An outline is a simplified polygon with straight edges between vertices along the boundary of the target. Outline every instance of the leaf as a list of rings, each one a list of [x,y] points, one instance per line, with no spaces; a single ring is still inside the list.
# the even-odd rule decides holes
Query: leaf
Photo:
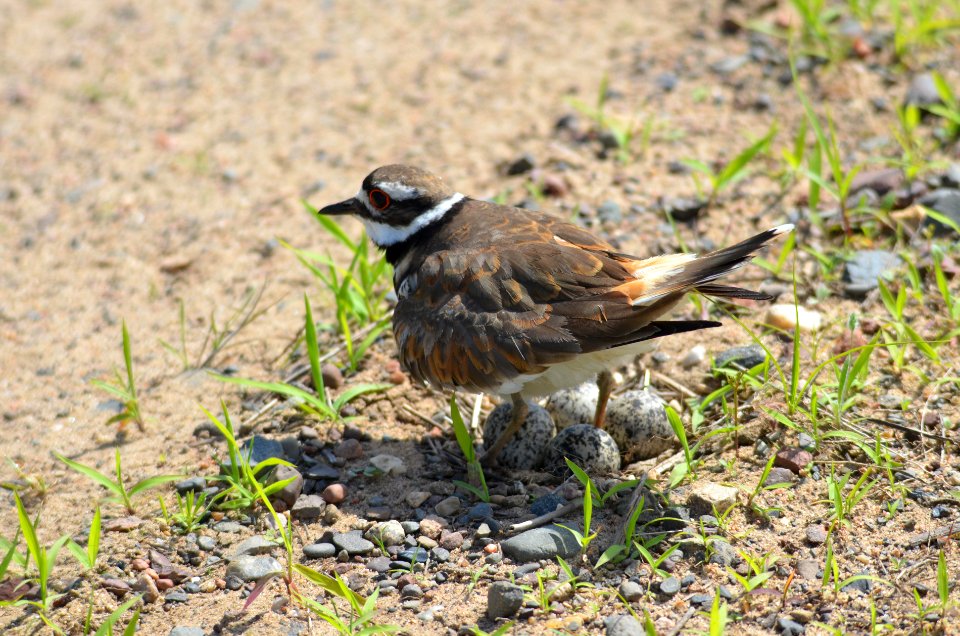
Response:
[[[470,433],[467,428],[461,415],[454,394],[450,399],[450,411],[452,423],[458,445],[465,458],[468,463],[472,463],[476,461],[476,453]]]
[[[126,611],[141,599],[141,595],[135,595],[119,606],[109,615],[95,632],[95,636],[112,636],[113,627]],[[139,617],[139,609],[134,614],[126,629],[123,631],[124,636],[135,633],[136,627]],[[130,631],[132,625],[134,631]]]
[[[72,469],[86,476],[115,494],[119,496],[123,491],[122,487],[104,474],[91,467],[89,467],[69,459],[57,453],[53,453],[57,458]]]
[[[187,475],[159,475],[157,476],[149,477],[141,480],[128,490],[128,495],[132,496],[140,492],[154,488],[163,484],[184,479]]]

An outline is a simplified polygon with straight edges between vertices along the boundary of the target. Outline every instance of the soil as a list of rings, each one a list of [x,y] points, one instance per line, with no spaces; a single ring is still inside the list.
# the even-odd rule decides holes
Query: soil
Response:
[[[790,20],[789,3],[612,2],[279,2],[257,1],[148,3],[9,0],[0,4],[0,404],[4,479],[19,487],[43,543],[87,532],[101,489],[54,458],[56,452],[110,474],[116,447],[130,482],[154,475],[212,476],[225,452],[221,441],[194,435],[221,399],[249,434],[295,439],[305,425],[334,447],[344,426],[305,418],[289,407],[251,418],[264,396],[183,366],[161,341],[180,347],[181,306],[186,350],[196,357],[212,324],[223,327],[250,292],[264,288],[260,314],[208,366],[235,376],[276,381],[302,360],[303,293],[312,299],[325,351],[336,347],[334,298],[282,244],[325,253],[346,267],[351,255],[304,210],[352,196],[364,176],[378,164],[407,163],[428,167],[464,194],[530,204],[582,223],[636,256],[726,245],[803,213],[806,179],[781,191],[777,168],[805,114],[781,62],[756,58],[765,49],[785,55],[786,44],[731,25]],[[953,446],[866,422],[859,427],[891,444],[913,476],[907,487],[944,501],[945,518],[934,518],[924,500],[905,498],[903,511],[886,521],[893,495],[886,475],[832,537],[842,579],[865,571],[884,580],[867,593],[836,592],[794,576],[799,559],[825,560],[826,546],[806,541],[806,529],[828,518],[825,477],[832,469],[862,471],[869,460],[852,446],[828,443],[815,452],[815,468],[794,487],[761,495],[782,514],[767,522],[736,506],[721,532],[740,551],[781,556],[763,593],[742,598],[725,568],[686,558],[670,567],[678,579],[691,572],[695,581],[675,597],[657,593],[660,578],[635,565],[633,576],[654,592],[628,605],[642,617],[647,610],[659,634],[707,630],[707,619],[688,598],[723,585],[733,592],[729,633],[781,633],[778,618],[823,622],[850,634],[870,631],[870,597],[894,633],[959,629],[955,609],[938,620],[918,621],[913,589],[935,600],[938,543],[909,548],[909,539],[955,520],[956,430],[960,401],[956,383],[933,384],[908,371],[892,372],[888,353],[879,350],[856,410],[859,415],[888,418],[890,400],[911,402],[900,415],[910,429],[927,416]],[[462,479],[463,472],[434,451],[456,447],[443,417],[447,396],[406,382],[356,403],[364,456],[346,462],[348,495],[335,522],[297,523],[297,551],[330,531],[362,527],[381,496],[401,521],[415,518],[404,497],[436,480]],[[819,110],[832,115],[846,161],[898,157],[895,113],[913,76],[924,67],[939,69],[951,86],[960,87],[960,49],[950,40],[898,66],[884,48],[817,68],[801,80]],[[93,583],[103,577],[132,578],[128,564],[154,547],[172,556],[183,541],[163,523],[157,496],[175,505],[168,485],[137,499],[138,529],[104,534],[97,575],[85,575],[64,550],[53,573],[56,589],[70,589],[50,620],[67,633],[81,633],[90,597],[99,621],[122,602]],[[186,603],[141,603],[140,634],[167,634],[175,626],[199,626],[206,633],[331,633],[328,625],[283,602],[284,586],[276,579],[244,614],[239,591],[190,594]],[[470,576],[482,566],[454,550],[446,582],[433,587],[419,609],[404,609],[398,594],[381,597],[377,620],[410,634],[455,633],[465,625],[497,628],[485,615],[488,585],[510,578],[514,564],[490,565],[473,586]],[[797,430],[785,429],[758,407],[784,411],[783,393],[772,380],[744,412],[743,448],[710,452],[697,476],[668,494],[680,506],[699,482],[723,482],[752,492],[765,462],[753,453],[759,434],[776,448],[797,446]],[[851,314],[883,324],[889,317],[876,291],[863,300],[844,297],[838,267],[824,271],[810,254],[797,251],[799,296],[825,317],[822,336],[808,338],[804,368],[852,345],[843,328]],[[717,329],[664,340],[659,364],[649,355],[621,373],[631,383],[652,368],[652,386],[677,407],[720,386],[706,363],[686,369],[680,362],[697,343],[711,356],[751,340],[735,321]],[[693,223],[671,228],[658,204],[663,197],[696,197],[694,181],[674,163],[690,157],[721,165],[776,124],[780,132],[770,151]],[[509,633],[603,633],[604,618],[628,611],[615,592],[627,566],[583,571],[595,587],[549,611],[530,611]],[[121,320],[129,328],[144,428],[110,425],[111,396],[90,383],[122,369]],[[606,76],[610,114],[644,123],[627,162],[603,151],[593,122],[574,107],[573,99],[592,105]],[[395,345],[385,336],[345,384],[390,381]],[[930,241],[894,239],[880,230],[856,233],[851,247],[905,249],[922,261]],[[495,493],[519,480],[530,495],[549,493],[561,482],[541,473],[490,474]],[[958,349],[954,335],[936,365],[913,351],[910,362],[933,379],[957,376]],[[45,633],[31,609],[0,607],[4,633]],[[623,518],[614,505],[597,512],[598,537],[589,562],[617,537]],[[326,559],[311,566],[356,577],[361,594],[373,591],[376,576],[362,564]],[[843,235],[800,222],[799,244],[820,251],[843,245]],[[408,473],[392,478],[367,476],[368,459],[383,452],[403,458]],[[938,333],[944,316],[919,304],[908,311],[921,334]],[[235,536],[203,528],[227,555],[231,544],[264,531],[262,517]],[[19,526],[11,493],[0,510],[0,535],[12,540]],[[775,282],[765,270],[753,266],[736,275],[738,283],[751,288]],[[744,300],[743,321],[760,328],[766,305]],[[767,333],[763,341],[785,362],[792,351],[788,339]],[[953,583],[960,572],[960,551],[948,541],[943,546]],[[958,161],[956,143],[937,146],[930,161]],[[506,167],[529,153],[535,170],[510,176]],[[505,525],[530,516],[528,508],[496,510]],[[223,562],[193,571],[202,581],[224,577]],[[623,218],[603,221],[597,211],[608,200],[619,206]],[[619,478],[644,475],[655,462],[626,468]],[[125,516],[121,506],[103,503],[104,519]],[[416,614],[438,604],[437,620],[424,623]],[[348,236],[360,234],[359,223],[342,220]],[[677,314],[700,317],[692,303]],[[667,492],[665,474],[652,487]],[[560,521],[577,523],[579,510]]]

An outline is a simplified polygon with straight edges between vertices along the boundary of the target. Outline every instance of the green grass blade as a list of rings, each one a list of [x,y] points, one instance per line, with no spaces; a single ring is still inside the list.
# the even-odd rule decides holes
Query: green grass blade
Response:
[[[84,465],[69,459],[60,454],[54,453],[55,457],[64,463],[69,467],[99,484],[118,496],[122,496],[123,491],[120,485],[115,482],[109,477],[93,468]]]

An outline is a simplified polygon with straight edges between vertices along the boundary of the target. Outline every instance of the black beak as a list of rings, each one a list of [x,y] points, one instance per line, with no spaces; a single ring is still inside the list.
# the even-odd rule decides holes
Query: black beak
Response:
[[[359,210],[359,204],[355,197],[340,202],[328,205],[319,210],[318,209],[318,214],[327,216],[332,215],[356,214]]]

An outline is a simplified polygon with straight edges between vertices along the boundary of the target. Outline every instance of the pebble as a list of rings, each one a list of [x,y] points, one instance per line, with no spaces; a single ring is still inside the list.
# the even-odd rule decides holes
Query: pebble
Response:
[[[801,448],[784,448],[777,452],[776,458],[774,464],[776,466],[788,469],[797,475],[814,460],[811,453]]]
[[[154,581],[145,571],[139,575],[132,587],[134,591],[139,592],[142,596],[145,603],[153,603],[160,599],[160,594]]]
[[[693,489],[688,497],[687,503],[692,513],[697,515],[704,514],[722,514],[736,504],[738,491],[736,488],[709,482],[704,482],[699,484]]]
[[[102,523],[102,532],[129,532],[139,527],[143,522],[143,520],[137,517],[129,516],[119,518],[104,520]]]
[[[303,553],[308,558],[315,559],[333,557],[336,553],[336,548],[332,543],[320,542],[307,545],[303,547]]]
[[[445,563],[449,561],[450,557],[450,551],[442,547],[435,547],[430,550],[430,553],[434,560],[441,563]]]
[[[200,549],[207,552],[213,551],[218,546],[216,541],[213,537],[202,535],[197,538],[197,544]]]
[[[397,560],[406,563],[423,563],[427,561],[429,555],[426,549],[419,547],[414,547],[401,551],[397,556]]]
[[[553,560],[558,556],[568,559],[579,554],[580,546],[573,534],[567,529],[554,525],[528,530],[506,540],[501,543],[501,550],[506,557],[517,563],[525,563],[533,561]]]
[[[197,492],[203,490],[206,486],[206,478],[197,476],[199,477],[193,477],[176,483],[175,487],[178,493],[185,494],[188,492]]]
[[[622,209],[619,203],[611,200],[606,200],[597,207],[597,214],[601,222],[618,224],[623,219]]]
[[[435,507],[437,514],[443,517],[447,517],[455,515],[460,510],[461,502],[459,498],[455,496],[449,496],[438,503]]]
[[[731,544],[724,540],[718,539],[713,542],[711,547],[713,551],[708,562],[723,567],[731,566],[738,559],[738,554]]]
[[[333,389],[334,390],[338,389],[343,385],[344,379],[342,372],[337,366],[331,363],[327,363],[321,366],[321,377],[325,388]]]
[[[638,620],[629,614],[621,614],[606,618],[604,621],[606,636],[645,636],[646,632]]]
[[[423,597],[423,591],[419,585],[413,584],[409,584],[404,586],[401,590],[401,598],[414,598],[418,599]]]
[[[952,220],[955,224],[960,225],[960,190],[954,189],[941,188],[930,192],[919,200],[920,204],[933,210]],[[923,228],[932,227],[935,236],[945,236],[954,233],[953,229],[937,220],[927,216],[922,223]]]
[[[778,619],[777,623],[781,636],[798,636],[804,633],[805,629],[804,626],[790,619],[783,617]]]
[[[608,432],[588,424],[580,424],[564,429],[549,443],[545,457],[545,465],[550,472],[558,475],[567,474],[569,470],[563,458],[568,458],[589,474],[594,475],[606,475],[619,471],[621,460],[619,448]]]
[[[523,174],[532,170],[536,164],[534,157],[528,153],[524,153],[516,159],[509,163],[506,169],[506,174],[509,176],[515,176]]]
[[[405,501],[412,508],[418,508],[426,502],[430,497],[432,493],[425,491],[412,491],[406,494]]]
[[[858,250],[845,262],[843,271],[844,289],[848,296],[856,298],[862,298],[870,291],[878,287],[878,278],[882,277],[888,280],[901,261],[898,255],[885,250]]]
[[[282,445],[279,441],[259,435],[255,435],[241,445],[241,451],[244,456],[250,453],[250,465],[253,466],[265,460],[274,458],[285,459],[285,456]]]
[[[363,456],[363,449],[361,444],[357,439],[348,438],[337,444],[333,451],[335,456],[343,459],[350,460],[357,459]]]
[[[723,368],[729,366],[733,366],[740,369],[747,370],[763,363],[766,359],[766,353],[762,347],[756,344],[734,347],[722,352],[715,357],[714,364],[715,368]]]
[[[291,517],[304,521],[313,521],[320,518],[324,513],[326,506],[326,502],[321,495],[313,494],[299,497],[291,509]]]
[[[554,493],[549,493],[533,501],[530,507],[530,512],[536,516],[540,516],[554,511],[559,507],[566,504],[566,499],[558,494]]]
[[[643,588],[639,583],[629,580],[623,580],[618,589],[619,593],[626,601],[631,602],[639,600],[643,594]]]
[[[523,603],[524,595],[522,588],[507,581],[496,581],[488,588],[486,616],[491,620],[513,616],[519,610]]]
[[[304,474],[306,478],[321,481],[329,481],[339,479],[339,471],[323,462],[317,462],[309,467]]]
[[[768,486],[776,484],[791,484],[796,480],[794,473],[789,469],[781,467],[773,467],[769,472],[765,481],[764,486]]]
[[[697,218],[707,204],[707,200],[698,198],[676,197],[664,197],[659,202],[660,208],[677,222],[690,222]]]
[[[681,366],[686,369],[690,369],[702,364],[706,357],[706,348],[702,345],[694,345],[681,360]]]
[[[464,544],[465,538],[461,532],[452,532],[444,531],[441,535],[439,543],[441,547],[447,550],[454,550],[459,548]]]
[[[481,520],[491,518],[493,515],[493,510],[491,504],[482,502],[477,504],[476,504],[469,509],[467,515],[470,520]]]
[[[924,72],[916,75],[912,78],[905,97],[904,102],[907,105],[912,105],[920,107],[941,104],[942,100],[938,91],[932,74]]]
[[[366,563],[366,568],[374,572],[381,574],[388,572],[391,566],[391,561],[389,557],[383,556],[379,556],[368,559]]]
[[[178,626],[173,628],[169,631],[168,636],[205,636],[205,633],[203,629],[199,627],[187,626]]]
[[[321,496],[324,501],[329,504],[337,504],[342,502],[346,497],[347,491],[345,486],[339,483],[335,483],[327,486],[323,491]]]
[[[529,470],[535,470],[541,465],[545,447],[556,434],[556,427],[550,414],[546,409],[532,402],[527,402],[529,411],[523,425],[501,452],[497,459],[498,463],[506,468]],[[490,448],[510,424],[512,415],[512,402],[505,401],[496,407],[486,419],[483,429],[483,441],[486,448]]]
[[[226,575],[228,578],[232,576],[246,582],[255,581],[269,574],[276,573],[282,573],[283,569],[281,565],[275,558],[268,556],[248,556],[240,556],[232,560],[226,570]]]
[[[177,591],[171,591],[164,596],[165,603],[184,603],[188,602],[189,598],[185,592]]]
[[[103,578],[100,583],[101,588],[109,592],[118,598],[122,598],[127,594],[133,590],[130,585],[124,581],[116,578]]]
[[[438,521],[437,519],[426,518],[420,521],[420,533],[423,535],[435,540],[439,538],[443,529],[443,524]]]
[[[406,535],[401,523],[393,519],[380,523],[366,532],[365,538],[376,543],[378,539],[384,546],[403,545]]]
[[[778,304],[770,307],[766,316],[766,322],[772,326],[779,329],[792,332],[799,321],[800,330],[806,332],[813,332],[819,330],[822,324],[822,317],[819,312],[790,304]]]
[[[796,570],[801,579],[806,580],[819,580],[819,565],[817,561],[812,559],[802,559],[797,562]]]
[[[387,476],[398,476],[406,473],[407,467],[401,458],[387,454],[381,454],[371,458],[369,463],[382,472]]]
[[[806,541],[813,545],[821,545],[826,542],[828,534],[825,528],[819,524],[815,524],[807,527],[805,531]]]
[[[332,542],[337,549],[346,551],[349,556],[368,554],[374,551],[375,545],[362,537],[359,530],[347,532],[333,533]]]
[[[558,431],[571,426],[593,422],[596,410],[599,393],[599,389],[595,382],[589,381],[576,386],[556,392],[549,397],[544,407],[550,414]]]
[[[676,577],[671,576],[664,579],[659,585],[660,592],[665,595],[672,596],[678,593],[681,587],[680,582]]]
[[[630,390],[612,399],[608,407],[605,420],[605,428],[629,462],[652,458],[673,447],[677,440],[675,434],[668,421],[663,400],[646,390]]]
[[[233,548],[230,560],[243,556],[253,556],[267,554],[271,553],[277,548],[277,544],[261,536],[254,536],[245,540]]]

